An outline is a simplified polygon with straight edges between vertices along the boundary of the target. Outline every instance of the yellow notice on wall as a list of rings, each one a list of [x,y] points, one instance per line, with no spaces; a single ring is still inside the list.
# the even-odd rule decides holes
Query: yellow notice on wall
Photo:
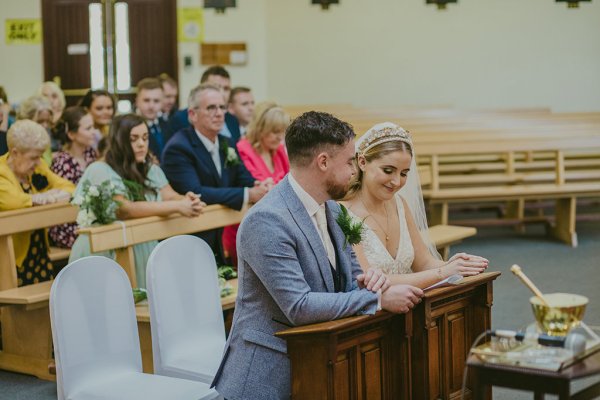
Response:
[[[203,9],[200,7],[195,7],[191,8],[178,8],[178,40],[181,42],[202,42],[204,33]]]
[[[42,25],[40,19],[7,19],[5,22],[5,36],[6,44],[12,45],[13,44],[37,44],[41,43],[42,37]]]

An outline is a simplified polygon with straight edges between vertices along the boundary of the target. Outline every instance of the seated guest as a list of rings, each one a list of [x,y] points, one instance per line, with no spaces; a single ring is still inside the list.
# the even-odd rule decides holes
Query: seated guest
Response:
[[[50,102],[52,107],[53,115],[53,124],[56,124],[59,120],[66,105],[66,102],[64,94],[60,87],[53,81],[47,81],[42,83],[38,90],[37,94],[46,97]]]
[[[223,67],[219,65],[215,65],[208,68],[201,76],[200,84],[210,84],[221,89],[224,97],[225,105],[229,100],[231,89],[230,76],[227,70]],[[235,146],[241,135],[238,121],[236,117],[231,114],[226,110],[224,118],[225,123],[219,133],[223,136],[228,138],[231,146]],[[174,133],[182,129],[190,126],[190,122],[188,118],[188,109],[184,109],[177,112],[171,121],[171,131]]]
[[[240,136],[244,136],[246,133],[248,125],[252,121],[254,113],[255,103],[253,95],[250,89],[246,87],[236,87],[232,89],[229,99],[228,112],[236,118],[239,124]]]
[[[43,96],[39,95],[27,98],[19,107],[17,117],[18,120],[29,119],[41,125],[46,131],[51,141],[51,145],[47,148],[42,157],[48,166],[51,164],[52,158],[52,151],[60,150],[61,144],[57,138],[53,134],[51,130],[53,126],[53,109],[49,100]]]
[[[56,126],[63,130],[63,149],[54,156],[51,167],[51,170],[58,175],[76,184],[78,183],[88,165],[96,160],[97,154],[93,147],[94,141],[94,126],[92,116],[85,108],[76,106],[67,108],[63,113],[62,118]],[[77,224],[72,223],[53,227],[49,229],[49,236],[54,246],[65,248],[71,248],[77,236],[76,232]]]
[[[161,109],[161,118],[167,123],[177,110],[178,96],[178,85],[176,81],[166,73],[161,73],[158,77],[161,83],[163,91],[163,99]]]
[[[151,216],[165,216],[177,213],[190,217],[199,215],[205,205],[195,193],[189,192],[184,195],[179,195],[172,189],[160,167],[153,163],[148,151],[149,134],[147,125],[142,117],[132,114],[115,117],[109,137],[110,143],[104,160],[93,163],[86,169],[76,189],[75,196],[83,195],[83,186],[87,180],[93,185],[99,185],[106,181],[113,183],[115,193],[114,200],[119,202],[117,217],[123,220]],[[145,287],[145,274],[147,260],[157,241],[138,244],[134,247],[137,283],[141,287]],[[74,243],[70,255],[69,262],[92,254],[87,235],[81,234]],[[115,258],[114,251],[94,253]],[[133,185],[140,188],[141,193],[130,189]]]
[[[254,203],[261,199],[269,189],[270,181],[256,182],[241,162],[234,148],[229,147],[228,140],[219,134],[223,126],[226,107],[220,88],[209,84],[204,84],[192,89],[188,101],[189,118],[193,126],[177,132],[168,143],[164,151],[161,164],[173,188],[180,193],[191,192],[199,194],[207,204],[220,204],[239,210],[247,203]],[[217,261],[222,263],[221,229],[198,233],[198,237],[204,238],[217,254]]]
[[[51,172],[46,163],[41,161],[41,156],[50,144],[50,140],[44,128],[35,122],[27,120],[16,121],[9,130],[7,135],[8,153],[0,157],[0,211],[12,210],[59,202],[68,202],[74,189],[73,184]],[[53,267],[48,257],[48,246],[44,228],[30,232],[24,232],[13,235],[13,243],[16,262],[18,286],[40,282],[52,279],[54,275]]]
[[[81,100],[79,105],[87,109],[92,116],[96,133],[95,147],[98,147],[100,140],[107,137],[108,135],[111,123],[116,111],[116,103],[114,98],[107,90],[89,90]]]
[[[11,106],[7,95],[5,90],[3,86],[0,86],[0,131],[5,133],[15,120],[14,115],[11,115]],[[2,147],[0,147],[0,155],[3,154],[6,152],[6,148],[4,152],[1,151]]]
[[[479,274],[487,268],[488,260],[482,257],[461,253],[454,255],[448,262],[442,261],[434,246],[429,240],[427,223],[411,137],[405,130],[392,123],[383,123],[374,126],[359,139],[356,144],[358,173],[354,178],[344,204],[355,221],[364,223],[363,240],[353,248],[364,271],[370,268],[377,268],[387,274],[392,284],[402,283],[424,288],[453,274],[468,276]]]
[[[170,133],[166,122],[159,118],[159,114],[161,110],[163,98],[163,91],[161,83],[157,78],[143,78],[137,85],[137,92],[135,101],[135,105],[137,114],[143,117],[149,129],[150,134],[149,139],[149,148],[152,154],[159,160],[165,145],[170,137]]]
[[[238,142],[237,147],[241,159],[248,170],[255,179],[261,181],[272,180],[275,185],[289,172],[289,162],[283,142],[285,131],[290,123],[290,118],[283,109],[275,103],[266,102],[258,105],[256,110],[255,118],[250,124],[247,135]],[[224,228],[223,239],[223,247],[233,263],[237,266],[236,237],[238,225]]]

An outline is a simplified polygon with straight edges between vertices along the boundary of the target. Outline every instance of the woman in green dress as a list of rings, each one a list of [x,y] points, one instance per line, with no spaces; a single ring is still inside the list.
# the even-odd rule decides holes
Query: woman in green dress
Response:
[[[92,185],[99,185],[106,181],[112,183],[115,194],[113,198],[120,203],[117,212],[117,217],[122,220],[152,216],[165,216],[175,213],[190,217],[199,215],[205,205],[196,194],[189,192],[181,196],[172,189],[160,167],[152,163],[148,150],[148,128],[142,117],[132,114],[115,117],[109,136],[109,148],[104,159],[93,163],[86,169],[75,191],[74,197],[84,196],[83,189],[87,181]],[[157,242],[151,241],[134,246],[137,283],[139,287],[145,287],[145,275],[147,259]],[[69,262],[91,254],[88,235],[79,235],[72,248]],[[115,253],[111,251],[93,254],[115,258]]]

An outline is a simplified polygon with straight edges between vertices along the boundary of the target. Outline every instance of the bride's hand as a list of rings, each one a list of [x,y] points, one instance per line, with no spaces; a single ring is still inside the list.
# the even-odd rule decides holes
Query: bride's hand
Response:
[[[489,261],[483,257],[472,255],[465,253],[457,253],[449,259],[448,263],[441,268],[445,277],[455,274],[459,274],[463,276],[469,276],[476,275],[484,271],[488,267]]]

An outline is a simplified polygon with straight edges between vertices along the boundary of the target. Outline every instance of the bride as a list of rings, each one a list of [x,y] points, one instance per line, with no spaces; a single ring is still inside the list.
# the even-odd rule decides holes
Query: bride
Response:
[[[450,258],[448,262],[444,262],[428,237],[427,224],[414,152],[410,135],[405,130],[394,124],[386,122],[374,126],[356,142],[358,172],[343,203],[356,223],[363,221],[364,226],[361,242],[353,246],[359,262],[365,271],[372,267],[381,269],[387,274],[392,284],[402,283],[424,288],[449,276],[455,274],[466,276],[476,275],[484,271],[488,265],[488,260],[482,257],[463,253],[459,253]]]

